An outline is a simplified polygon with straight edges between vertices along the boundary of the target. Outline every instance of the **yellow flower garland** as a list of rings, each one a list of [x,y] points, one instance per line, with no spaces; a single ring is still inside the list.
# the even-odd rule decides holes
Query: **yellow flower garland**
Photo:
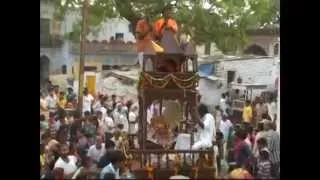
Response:
[[[149,83],[151,85],[156,88],[165,88],[170,81],[170,80],[174,80],[173,81],[179,88],[183,89],[187,89],[192,87],[195,86],[198,79],[198,77],[197,75],[193,75],[193,76],[187,79],[181,79],[172,74],[169,74],[165,76],[162,78],[157,78],[153,77],[147,73],[144,73],[143,76]],[[155,81],[160,81],[161,85],[157,85],[152,82]],[[183,85],[184,83],[188,83],[188,85]],[[192,81],[191,83],[189,82]]]

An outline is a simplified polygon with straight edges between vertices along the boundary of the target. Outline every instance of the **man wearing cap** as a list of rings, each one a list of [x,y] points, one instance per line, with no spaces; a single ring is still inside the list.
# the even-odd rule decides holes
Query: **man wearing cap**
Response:
[[[162,12],[162,16],[160,19],[155,22],[154,28],[155,34],[154,34],[156,39],[159,40],[161,40],[163,33],[165,29],[170,30],[174,33],[176,34],[178,30],[178,27],[176,22],[172,17],[172,7],[168,5],[168,6],[165,7]]]

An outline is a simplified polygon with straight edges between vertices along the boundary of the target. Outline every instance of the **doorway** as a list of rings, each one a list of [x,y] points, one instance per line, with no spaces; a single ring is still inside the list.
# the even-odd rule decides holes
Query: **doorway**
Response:
[[[41,56],[40,59],[40,84],[46,83],[45,82],[48,78],[49,80],[49,69],[50,61],[48,57],[46,56]]]
[[[227,84],[229,84],[235,80],[236,71],[227,71]]]

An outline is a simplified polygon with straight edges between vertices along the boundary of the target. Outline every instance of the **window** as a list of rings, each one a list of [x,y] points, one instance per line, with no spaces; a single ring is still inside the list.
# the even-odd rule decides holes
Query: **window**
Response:
[[[62,65],[62,74],[67,74],[67,65]]]
[[[115,35],[115,39],[118,40],[123,40],[124,36],[124,34],[122,33],[116,33]]]
[[[131,32],[133,32],[133,28],[131,24],[128,25],[129,32],[133,33]]]
[[[97,71],[97,67],[95,66],[84,66],[84,71]]]
[[[111,70],[113,68],[109,65],[102,65],[102,70]]]
[[[206,45],[205,43],[205,55],[210,55],[211,47],[211,43],[207,43]]]
[[[227,84],[228,84],[234,81],[235,79],[235,73],[237,72],[233,71],[227,71]]]
[[[48,19],[40,18],[40,35],[47,36],[51,35],[50,34],[50,19]]]
[[[61,21],[56,20],[55,19],[52,23],[51,33],[54,34],[60,34],[61,26]]]

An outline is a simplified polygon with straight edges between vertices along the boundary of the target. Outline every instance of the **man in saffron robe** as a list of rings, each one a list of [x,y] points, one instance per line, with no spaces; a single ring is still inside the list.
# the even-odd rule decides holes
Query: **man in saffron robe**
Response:
[[[147,18],[143,18],[137,22],[136,29],[136,34],[137,46],[137,50],[138,52],[142,52],[146,47],[152,40],[152,27]]]
[[[172,17],[172,8],[171,6],[167,6],[163,9],[162,13],[162,17],[160,19],[156,21],[154,27],[155,37],[157,40],[161,40],[164,30],[166,29],[170,30],[176,34],[178,30],[178,27],[176,22]]]

